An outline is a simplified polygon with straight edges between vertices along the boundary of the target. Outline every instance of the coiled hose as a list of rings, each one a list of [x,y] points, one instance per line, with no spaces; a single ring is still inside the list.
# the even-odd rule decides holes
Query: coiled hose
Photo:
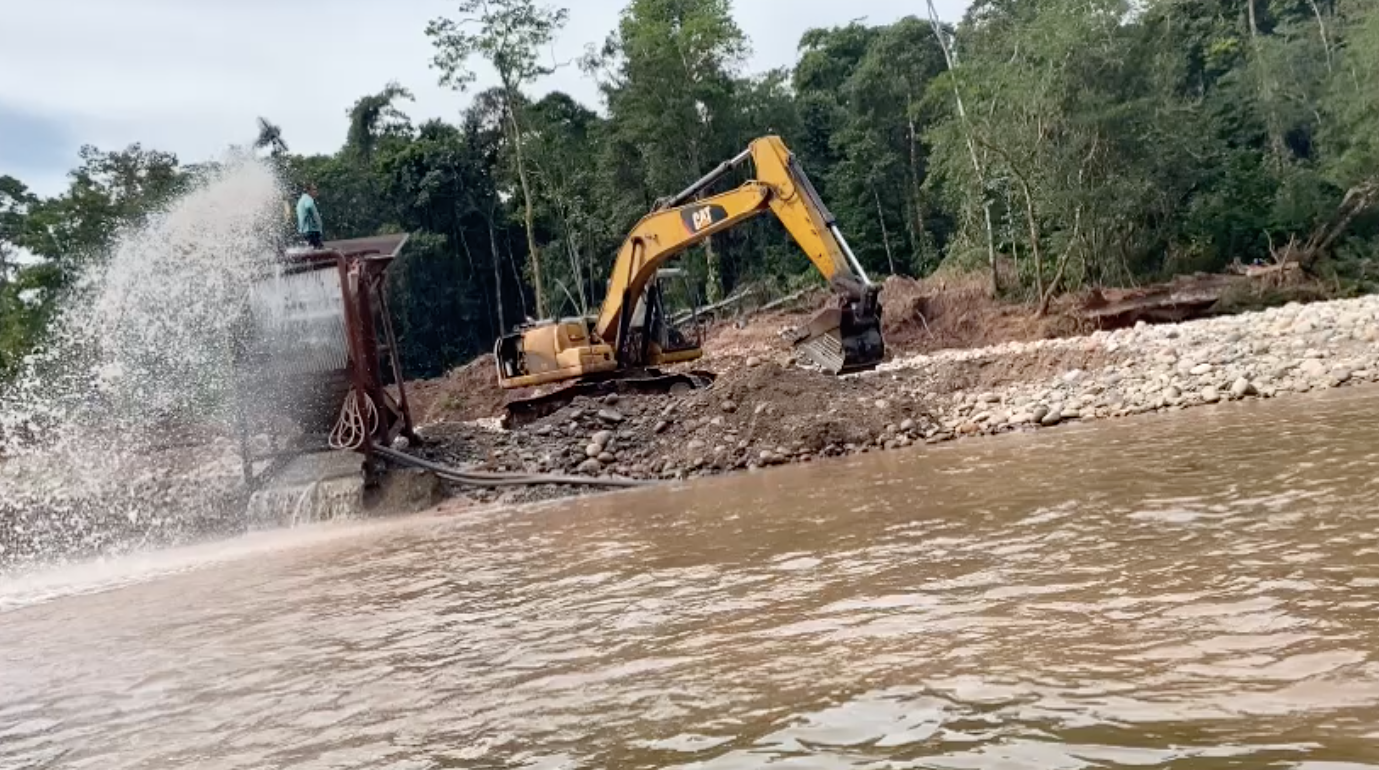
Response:
[[[403,466],[426,470],[445,480],[464,485],[488,488],[518,487],[544,485],[587,486],[622,488],[634,488],[650,486],[653,482],[625,479],[605,479],[574,476],[533,474],[493,474],[459,470],[428,461],[375,443],[373,449],[381,457]]]
[[[362,447],[377,430],[379,425],[379,413],[372,399],[366,394],[361,394],[352,387],[346,397],[336,424],[329,436],[329,446],[336,450],[356,450]],[[361,410],[360,403],[361,397],[367,408]]]

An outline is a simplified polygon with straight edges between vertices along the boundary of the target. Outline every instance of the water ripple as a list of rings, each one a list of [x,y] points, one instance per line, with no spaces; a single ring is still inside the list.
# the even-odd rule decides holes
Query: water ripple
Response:
[[[1272,767],[1330,770],[1379,769],[1379,560],[1374,494],[1379,416],[1372,392],[1318,399],[1301,422],[1296,403],[1215,410],[1204,416],[1138,421],[718,480],[686,493],[637,493],[498,514],[485,512],[285,535],[274,545],[222,544],[216,553],[173,552],[138,565],[42,575],[0,585],[0,767],[223,768],[908,768]]]

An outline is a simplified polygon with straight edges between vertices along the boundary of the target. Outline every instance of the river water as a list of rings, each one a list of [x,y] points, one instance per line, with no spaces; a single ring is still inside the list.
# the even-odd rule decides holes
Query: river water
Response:
[[[0,767],[143,768],[878,768],[1289,767],[1313,770],[1379,769],[1379,392],[1359,389],[895,453],[514,511],[473,512],[293,532],[0,583]]]

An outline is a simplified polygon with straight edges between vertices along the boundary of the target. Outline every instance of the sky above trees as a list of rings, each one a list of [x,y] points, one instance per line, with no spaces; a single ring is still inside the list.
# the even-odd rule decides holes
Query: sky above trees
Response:
[[[413,91],[417,100],[405,106],[414,119],[456,118],[469,99],[438,85],[424,28],[430,19],[455,12],[454,0],[410,0],[389,6],[373,0],[196,0],[66,0],[60,3],[19,3],[7,9],[0,30],[0,173],[23,177],[36,192],[48,195],[62,190],[82,144],[114,148],[134,142],[174,153],[191,162],[208,159],[230,144],[252,142],[259,114],[279,124],[295,152],[331,152],[344,140],[342,117],[361,93],[372,93],[394,79]],[[752,43],[748,72],[793,65],[800,36],[807,28],[837,26],[859,18],[874,24],[890,23],[907,14],[927,16],[925,4],[916,0],[738,0],[733,13]],[[596,86],[574,63],[588,45],[601,43],[614,27],[625,0],[583,0],[568,3],[571,19],[550,54],[552,62],[569,63],[538,84],[536,91],[563,90],[591,106],[599,105]],[[936,0],[943,19],[957,21],[969,0]],[[492,73],[480,67],[481,86],[493,83]]]

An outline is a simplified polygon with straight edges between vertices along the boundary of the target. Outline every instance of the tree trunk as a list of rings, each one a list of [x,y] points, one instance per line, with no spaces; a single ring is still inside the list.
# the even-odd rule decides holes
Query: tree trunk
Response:
[[[465,255],[471,278],[478,285],[486,307],[488,311],[487,319],[490,330],[490,336],[496,336],[502,332],[494,329],[493,322],[494,307],[490,293],[484,281],[480,280],[472,252],[461,224],[456,229],[454,236],[459,240]]]
[[[1001,289],[998,266],[994,241],[994,234],[991,213],[991,207],[989,203],[984,203],[983,208],[991,277],[991,283],[993,296],[999,296]]]
[[[1044,289],[1042,263],[1042,253],[1039,241],[1040,236],[1035,214],[1031,192],[1027,183],[1021,178],[1020,182],[1025,200],[1028,226],[1031,239],[1031,246],[1034,263],[1036,290],[1037,294],[1042,298],[1044,294]]]
[[[957,112],[964,129],[968,149],[981,189],[985,190],[985,177],[983,168],[976,151],[972,130],[955,76],[952,80]],[[989,203],[983,200],[983,208],[993,295],[1000,295],[1000,283],[994,236]],[[956,73],[957,62],[948,41],[943,34],[940,20],[932,0],[927,0],[931,26],[943,52],[948,69],[952,73]]]
[[[708,303],[715,303],[723,299],[723,286],[721,270],[721,258],[712,243],[712,238],[707,238],[703,244],[706,256],[707,274],[706,299]]]
[[[1248,20],[1255,64],[1259,68],[1260,86],[1260,94],[1265,103],[1267,129],[1275,162],[1280,168],[1284,165],[1286,150],[1276,111],[1272,106],[1273,83],[1265,67],[1260,43],[1256,5],[1257,0],[1247,0]]]
[[[523,278],[521,269],[516,259],[515,254],[506,238],[501,245],[504,247],[511,271],[519,289],[519,298],[521,302],[522,313],[524,318],[530,318],[527,301],[525,295],[521,288],[523,284]]]
[[[575,232],[566,222],[566,250],[574,278],[577,285],[578,299],[580,305],[578,309],[581,316],[587,316],[589,312],[589,299],[586,292],[585,282],[579,262],[579,252],[575,244]]]
[[[709,236],[703,240],[703,246],[706,262],[707,282],[705,294],[706,303],[713,303],[721,301],[725,295],[725,288],[722,281],[722,273],[721,258],[714,246],[714,236]],[[702,154],[697,140],[688,144],[688,157],[692,175],[696,177],[704,173],[702,162]],[[707,131],[708,127],[701,122],[702,130]],[[704,193],[700,193],[695,199],[702,199]]]
[[[917,247],[923,258],[927,261],[929,254],[924,208],[918,165],[918,145],[917,130],[913,117],[909,117],[908,122],[909,138],[910,172],[913,200]]]
[[[896,269],[889,236],[884,217],[884,212],[878,192],[873,187],[873,192],[877,211],[878,219],[881,229],[883,237],[883,244],[885,248],[888,260],[891,275],[896,275]]]
[[[508,330],[505,320],[504,303],[500,265],[500,259],[493,218],[492,214],[485,218],[490,239],[491,259],[495,284],[498,330],[498,337],[506,334]]]
[[[1324,16],[1316,0],[1308,0],[1316,18],[1319,26],[1321,40],[1325,51],[1327,67],[1329,73],[1334,73],[1333,54],[1325,21]]]
[[[536,243],[534,228],[534,205],[527,174],[524,158],[524,151],[520,127],[517,119],[512,88],[507,88],[505,98],[508,116],[512,132],[516,166],[524,200],[524,221],[529,251],[529,256],[535,293],[537,315],[543,320],[546,316],[546,310],[541,273],[540,253]]]
[[[1086,252],[1086,244],[1082,243],[1080,234],[1081,220],[1081,207],[1075,211],[1075,220],[1073,233],[1067,249],[1060,258],[1053,278],[1049,284],[1047,290],[1041,291],[1038,312],[1039,317],[1046,316],[1052,298],[1063,280],[1074,246],[1081,244],[1080,252]]]

